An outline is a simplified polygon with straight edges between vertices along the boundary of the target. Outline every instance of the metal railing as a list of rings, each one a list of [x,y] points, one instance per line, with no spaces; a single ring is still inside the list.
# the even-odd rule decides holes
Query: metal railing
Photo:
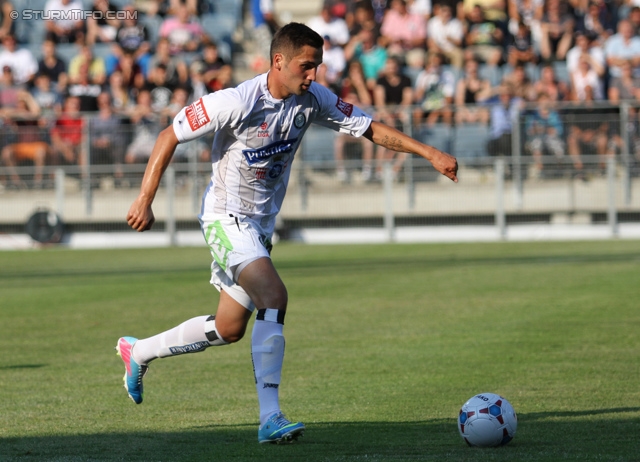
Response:
[[[384,231],[389,241],[396,239],[398,229],[405,227],[449,225],[474,225],[492,229],[499,238],[505,238],[511,226],[529,223],[606,226],[608,236],[619,236],[620,223],[640,223],[640,200],[637,193],[640,174],[636,146],[640,147],[635,122],[638,107],[626,103],[616,106],[599,106],[608,113],[571,107],[572,119],[564,118],[563,155],[545,152],[539,160],[531,155],[530,137],[527,131],[527,117],[536,107],[523,107],[514,121],[507,155],[493,156],[488,147],[490,126],[428,126],[416,124],[406,128],[414,137],[457,155],[460,165],[460,183],[454,184],[440,175],[422,158],[409,155],[398,171],[393,171],[390,162],[376,163],[375,151],[369,177],[362,156],[367,141],[352,140],[343,147],[345,176],[338,176],[335,142],[339,135],[321,127],[311,126],[294,161],[288,192],[281,214],[280,232],[285,238],[301,228],[376,228]],[[129,206],[136,196],[145,167],[144,163],[93,163],[91,124],[84,127],[81,153],[86,158],[82,164],[44,165],[40,170],[42,181],[36,182],[34,165],[9,167],[5,164],[0,167],[0,232],[21,233],[30,216],[39,209],[53,210],[60,216],[69,232],[126,230],[125,216]],[[203,145],[188,144],[179,161],[172,163],[165,176],[154,205],[157,220],[156,231],[168,234],[170,243],[177,243],[176,234],[184,230],[196,230],[201,196],[209,180],[211,166],[199,157]],[[609,126],[597,142],[585,137],[578,140],[580,170],[576,166],[576,157],[569,155],[568,143],[577,144],[571,127],[579,125],[586,131],[597,131],[605,119]],[[136,126],[125,124],[111,138],[125,140],[125,155],[133,142]],[[11,180],[14,173],[21,180],[16,186]]]

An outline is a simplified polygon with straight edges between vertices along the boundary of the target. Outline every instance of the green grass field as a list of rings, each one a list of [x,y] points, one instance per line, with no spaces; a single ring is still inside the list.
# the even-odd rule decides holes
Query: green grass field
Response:
[[[280,402],[289,417],[307,424],[306,436],[293,445],[267,446],[257,444],[257,410],[248,337],[238,344],[153,362],[145,381],[145,403],[135,406],[122,386],[123,365],[112,349],[120,335],[145,337],[170,328],[191,317],[214,312],[219,294],[208,284],[210,256],[204,248],[88,251],[53,250],[0,253],[0,461],[139,461],[255,461],[543,460],[640,460],[640,241],[609,241],[603,242],[353,246],[304,246],[284,243],[274,248],[274,261],[289,289],[290,304],[285,327],[287,346]],[[508,446],[494,449],[468,448],[459,436],[456,425],[457,411],[467,399],[479,392],[497,392],[509,399],[520,416],[517,436]]]

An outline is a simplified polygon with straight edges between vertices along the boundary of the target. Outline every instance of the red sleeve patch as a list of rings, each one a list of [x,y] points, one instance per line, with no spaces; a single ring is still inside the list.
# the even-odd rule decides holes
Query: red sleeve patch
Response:
[[[206,125],[210,120],[203,103],[202,98],[199,99],[186,108],[186,116],[191,129],[194,132],[198,129]]]
[[[337,104],[336,102],[336,107],[344,114],[349,118],[352,114],[353,110],[353,105],[344,101],[340,98],[338,96]]]

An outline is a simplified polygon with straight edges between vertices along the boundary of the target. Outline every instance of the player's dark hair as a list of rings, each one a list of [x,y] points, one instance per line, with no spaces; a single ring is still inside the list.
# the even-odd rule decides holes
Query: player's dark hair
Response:
[[[270,53],[270,57],[272,64],[275,53],[281,53],[288,59],[292,58],[303,46],[307,45],[319,49],[323,48],[324,40],[320,35],[304,24],[293,22],[284,26],[276,32],[271,43]]]

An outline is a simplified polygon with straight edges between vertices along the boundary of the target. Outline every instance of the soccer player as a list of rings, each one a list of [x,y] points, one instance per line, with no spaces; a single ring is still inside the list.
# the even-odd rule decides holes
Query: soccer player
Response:
[[[278,395],[285,345],[283,327],[287,305],[287,290],[270,259],[271,241],[276,219],[284,198],[294,155],[309,124],[317,123],[356,137],[363,136],[388,149],[418,154],[429,160],[438,171],[457,183],[457,162],[454,157],[416,141],[395,129],[374,121],[357,107],[343,101],[324,87],[314,82],[318,66],[322,63],[323,38],[303,24],[290,23],[279,30],[272,39],[269,71],[237,86],[206,95],[180,111],[169,126],[159,134],[145,172],[139,195],[132,204],[127,215],[128,225],[140,232],[150,229],[154,222],[152,204],[162,176],[177,145],[215,131],[211,155],[213,170],[210,183],[204,194],[199,221],[212,255],[211,282],[221,293],[216,314],[195,317],[170,330],[145,339],[121,337],[115,347],[125,364],[124,383],[130,397],[137,405],[143,401],[143,377],[153,359],[203,351],[209,347],[234,343],[242,338],[253,311],[258,309],[251,340],[252,357],[260,410],[259,443],[284,442],[296,439],[305,431],[304,423],[288,421],[280,410]]]

